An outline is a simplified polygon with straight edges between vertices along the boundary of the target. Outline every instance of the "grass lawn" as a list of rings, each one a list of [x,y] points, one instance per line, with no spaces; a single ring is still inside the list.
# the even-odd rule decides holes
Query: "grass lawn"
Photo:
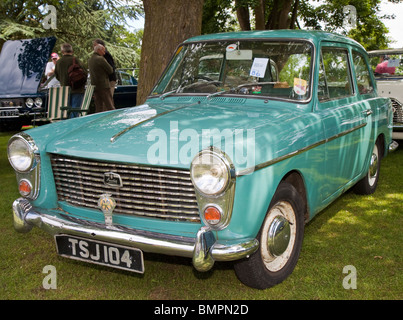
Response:
[[[379,184],[376,193],[370,196],[358,196],[351,192],[345,194],[311,221],[305,228],[305,236],[300,259],[292,275],[280,285],[263,291],[252,289],[241,284],[235,275],[232,263],[216,263],[214,269],[206,273],[198,273],[193,268],[190,259],[155,255],[145,253],[145,274],[140,275],[68,259],[57,256],[53,238],[37,228],[26,234],[21,234],[14,231],[12,217],[12,202],[19,197],[14,173],[7,160],[6,145],[11,134],[0,132],[0,299],[95,299],[172,300],[183,299],[199,300],[210,299],[230,300],[234,299],[245,300],[322,300],[349,299],[364,300],[403,299],[403,265],[402,261],[403,237],[403,146],[383,160]],[[57,271],[57,289],[47,289],[42,286],[46,274],[42,272],[46,265],[53,265]],[[344,266],[353,266],[357,272],[356,289],[344,289],[343,280],[350,272],[343,273]]]

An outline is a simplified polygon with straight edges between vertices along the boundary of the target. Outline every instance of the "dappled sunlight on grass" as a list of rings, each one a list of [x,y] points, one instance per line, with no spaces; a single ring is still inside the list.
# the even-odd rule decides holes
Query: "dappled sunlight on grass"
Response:
[[[403,201],[403,190],[402,191],[402,193],[396,193],[388,194],[387,193],[386,198],[395,200],[400,202],[401,205]],[[402,182],[402,188],[403,188],[403,180]]]

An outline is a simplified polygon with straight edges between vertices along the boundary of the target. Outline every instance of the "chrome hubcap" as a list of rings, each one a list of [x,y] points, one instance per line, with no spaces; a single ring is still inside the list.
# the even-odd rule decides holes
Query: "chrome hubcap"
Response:
[[[289,244],[290,240],[291,231],[289,221],[282,216],[276,216],[273,220],[269,228],[268,235],[267,244],[270,251],[273,255],[277,257],[282,255],[286,250]]]
[[[263,226],[261,242],[261,253],[264,265],[269,271],[274,272],[281,270],[287,263],[292,253],[296,237],[296,219],[294,211],[290,203],[283,201],[279,202],[271,209],[266,218]]]
[[[371,157],[369,171],[369,183],[371,186],[375,183],[378,172],[378,160],[379,162],[378,155],[377,147],[375,144],[375,147]]]

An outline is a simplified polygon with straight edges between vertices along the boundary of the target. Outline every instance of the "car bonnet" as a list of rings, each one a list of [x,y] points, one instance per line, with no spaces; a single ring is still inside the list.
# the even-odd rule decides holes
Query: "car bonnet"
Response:
[[[99,114],[93,121],[91,116],[79,118],[56,124],[51,130],[46,128],[35,132],[34,139],[40,144],[47,142],[44,146],[47,153],[102,160],[129,163],[161,165],[172,167],[188,168],[192,159],[196,153],[212,144],[233,155],[248,155],[249,149],[254,152],[255,145],[257,150],[255,160],[259,163],[268,157],[264,152],[272,152],[268,145],[272,145],[274,149],[284,153],[298,149],[294,130],[285,130],[291,127],[306,128],[312,125],[312,119],[301,118],[305,112],[298,111],[294,108],[285,108],[273,106],[254,107],[252,112],[250,107],[216,103],[172,105],[167,102],[159,104],[151,104]],[[253,166],[249,160],[242,162],[243,156],[234,162],[237,168],[242,169]],[[318,140],[312,134],[309,139]],[[284,147],[284,141],[288,141]],[[83,121],[87,119],[92,121]]]
[[[12,96],[29,94],[33,94],[37,92],[45,68],[56,41],[56,37],[49,37],[45,38],[41,38],[18,40],[12,40],[5,42],[0,54],[0,96]]]

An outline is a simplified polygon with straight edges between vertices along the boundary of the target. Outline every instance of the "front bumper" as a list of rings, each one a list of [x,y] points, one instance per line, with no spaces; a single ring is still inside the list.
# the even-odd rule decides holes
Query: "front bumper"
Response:
[[[392,139],[402,140],[403,138],[403,124],[399,124],[395,123],[393,124]]]
[[[47,210],[43,209],[33,208],[29,201],[23,198],[19,198],[13,202],[13,210],[14,226],[17,231],[25,233],[30,231],[35,226],[43,230],[52,235],[61,234],[72,235],[117,244],[128,246],[139,249],[145,252],[156,253],[192,258],[194,267],[199,271],[209,271],[213,266],[215,261],[232,261],[244,258],[255,252],[259,245],[259,243],[256,239],[252,238],[230,241],[217,241],[212,231],[206,227],[201,227],[195,238],[181,237],[146,231],[131,229],[119,226],[107,227],[103,224],[72,218],[65,214]]]

